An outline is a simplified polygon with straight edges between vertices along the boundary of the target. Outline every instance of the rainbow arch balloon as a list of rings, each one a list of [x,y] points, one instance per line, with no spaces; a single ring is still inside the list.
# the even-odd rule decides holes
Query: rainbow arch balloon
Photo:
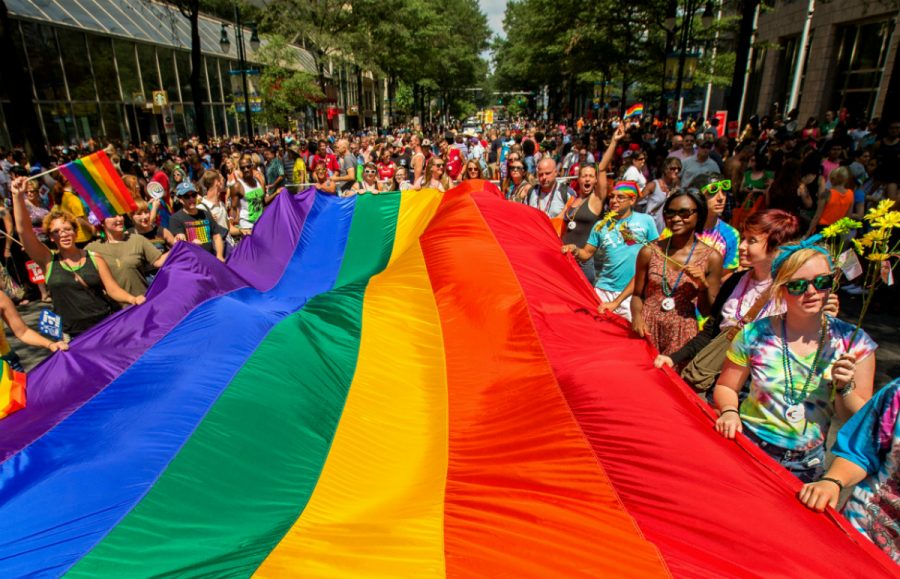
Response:
[[[898,569],[833,511],[820,515],[803,508],[794,496],[800,483],[745,440],[726,441],[713,432],[711,412],[675,375],[652,369],[652,349],[617,318],[597,315],[593,291],[565,255],[543,213],[504,201],[490,183],[469,182],[445,194],[427,190],[339,199],[310,192],[280,196],[225,266],[197,248],[179,244],[152,285],[145,305],[121,312],[74,342],[71,352],[53,355],[30,375],[27,407],[0,422],[0,572],[1,576],[522,577],[639,576],[895,576]]]

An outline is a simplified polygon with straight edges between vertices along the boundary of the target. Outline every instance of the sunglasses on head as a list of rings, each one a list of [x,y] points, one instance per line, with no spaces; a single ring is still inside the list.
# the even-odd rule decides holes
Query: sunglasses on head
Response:
[[[711,183],[701,188],[701,193],[702,193],[710,197],[717,195],[720,191],[727,191],[731,190],[731,180],[723,180]]]
[[[673,218],[677,216],[682,219],[686,219],[697,213],[697,209],[681,208],[683,209],[664,209],[663,214],[665,218]]]
[[[798,296],[804,294],[807,290],[810,284],[819,292],[831,290],[833,286],[833,274],[822,274],[810,280],[802,279],[792,280],[785,283],[785,288],[790,295]]]

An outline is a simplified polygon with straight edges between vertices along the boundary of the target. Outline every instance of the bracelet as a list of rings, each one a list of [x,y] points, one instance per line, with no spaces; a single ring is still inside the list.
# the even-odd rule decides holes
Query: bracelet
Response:
[[[820,481],[828,481],[836,484],[839,488],[842,493],[844,490],[844,486],[842,482],[834,478],[830,477],[822,476],[824,477],[820,477]]]
[[[838,394],[843,398],[845,398],[851,393],[855,390],[856,385],[854,380],[849,381],[843,388],[837,390]]]
[[[739,415],[740,415],[739,411],[737,409],[731,408],[730,408],[720,411],[720,416],[724,415],[724,414],[729,412],[733,412]]]

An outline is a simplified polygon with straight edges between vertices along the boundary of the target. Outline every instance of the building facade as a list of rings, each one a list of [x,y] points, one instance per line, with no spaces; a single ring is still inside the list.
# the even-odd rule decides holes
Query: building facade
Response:
[[[763,115],[775,111],[785,113],[796,66],[802,31],[811,3],[814,7],[800,88],[798,104],[800,126],[810,117],[822,119],[826,111],[837,112],[845,108],[852,118],[897,117],[900,98],[900,68],[898,64],[898,12],[896,3],[882,3],[877,0],[839,0],[811,2],[807,0],[776,0],[764,9],[759,18],[757,49],[753,62],[753,75],[748,102],[756,104],[748,113]]]
[[[182,137],[195,133],[195,115],[190,82],[190,31],[188,19],[170,5],[138,0],[5,0],[14,26],[13,35],[19,59],[30,75],[35,105],[45,139],[51,145],[68,144],[95,139],[139,142],[161,140],[169,133]],[[243,117],[233,104],[241,90],[237,44],[232,23],[201,15],[200,26],[203,69],[201,76],[208,134],[213,137],[241,135],[244,130]],[[5,83],[0,82],[0,145],[10,146],[16,118],[9,114],[9,97]],[[297,47],[300,64],[306,72],[317,73],[312,54]],[[249,42],[250,30],[243,29],[248,62],[253,63],[255,53]],[[168,103],[165,113],[153,105],[153,98],[163,92]],[[230,43],[221,43],[223,29],[230,37]]]

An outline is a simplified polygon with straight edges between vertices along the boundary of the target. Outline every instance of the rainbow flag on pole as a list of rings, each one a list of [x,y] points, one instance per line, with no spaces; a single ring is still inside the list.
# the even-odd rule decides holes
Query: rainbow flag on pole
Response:
[[[2,365],[2,370],[0,370],[0,420],[17,411],[23,409],[26,403],[26,396],[25,392],[26,384],[26,375],[22,373],[14,371],[6,361],[0,361]]]
[[[59,170],[72,185],[98,219],[104,219],[112,216],[131,212],[137,209],[136,204],[117,171],[104,151],[100,151],[61,166]]]
[[[637,116],[641,116],[643,113],[643,103],[636,103],[627,109],[623,119],[626,119]]]

